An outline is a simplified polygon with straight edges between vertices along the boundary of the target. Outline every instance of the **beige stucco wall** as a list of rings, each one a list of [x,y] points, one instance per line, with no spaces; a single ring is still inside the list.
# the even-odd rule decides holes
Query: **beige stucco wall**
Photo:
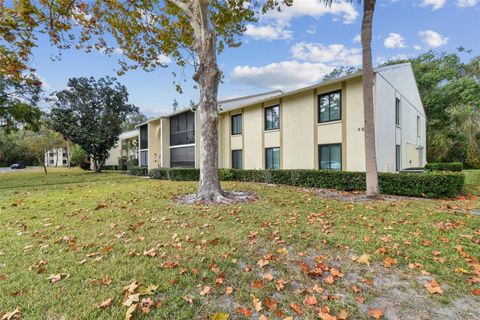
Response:
[[[345,134],[346,142],[346,168],[343,170],[354,171],[365,171],[364,123],[363,108],[363,101],[362,82],[360,77],[346,82],[347,91],[346,92],[346,107],[342,111],[343,115],[346,115],[346,136]]]
[[[280,130],[273,130],[269,131],[265,131],[264,134],[264,148],[280,147]]]
[[[314,129],[316,125],[314,92],[313,90],[286,97],[282,99],[281,112],[283,114],[281,130],[282,130],[282,144],[281,148],[283,169],[309,169],[314,168],[315,156],[315,144]]]
[[[106,159],[105,164],[107,166],[118,166],[119,162],[119,158],[121,157],[121,141],[119,140],[116,145],[116,146],[109,150],[109,157]]]
[[[317,125],[317,141],[318,145],[325,144],[342,143],[342,125],[341,121],[334,121],[332,122],[322,123]]]
[[[170,165],[170,153],[169,149],[170,143],[170,122],[169,118],[161,118],[160,121],[160,166],[163,167],[169,167]]]
[[[418,149],[418,145],[414,144],[407,143],[406,146],[406,157],[405,162],[407,163],[407,167],[419,167],[420,165],[419,161],[420,159],[420,153],[424,150]]]
[[[343,170],[365,171],[364,155],[362,86],[361,79],[357,78],[346,82],[314,89],[285,97],[280,100],[276,99],[242,109],[220,114],[219,127],[219,167],[231,167],[231,150],[243,149],[243,169],[262,169],[265,165],[264,148],[275,147],[280,147],[281,155],[281,167],[285,169],[296,169],[303,168],[307,169],[318,168],[318,144],[342,143]],[[317,95],[342,89],[342,120],[319,124],[317,122]],[[280,104],[280,130],[264,131],[264,108]],[[242,122],[243,126],[242,135],[231,136],[231,115],[240,113],[243,112]]]
[[[243,149],[242,136],[240,135],[233,135],[235,136],[231,136],[231,150],[236,150]],[[228,163],[227,161],[226,163]],[[231,158],[231,155],[230,156]]]
[[[160,119],[158,119],[148,123],[148,168],[150,169],[159,167],[160,163]]]
[[[245,169],[263,169],[263,142],[262,138],[263,134],[263,109],[261,104],[258,104],[244,109],[243,124],[243,137],[244,141],[243,158],[243,164]]]

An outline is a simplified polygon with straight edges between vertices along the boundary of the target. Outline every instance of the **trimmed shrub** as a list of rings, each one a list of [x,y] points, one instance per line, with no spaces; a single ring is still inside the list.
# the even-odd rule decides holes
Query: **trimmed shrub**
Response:
[[[130,168],[133,167],[139,167],[139,160],[137,159],[133,159],[126,161],[127,172],[128,171],[130,171]]]
[[[236,176],[235,171],[235,169],[219,169],[219,179],[222,181],[234,181]]]
[[[113,171],[119,170],[118,166],[114,165],[104,165],[102,168],[102,170],[115,170]]]
[[[90,170],[91,166],[91,162],[87,161],[82,161],[79,166],[80,166],[81,169],[86,170]]]
[[[448,163],[428,163],[425,165],[425,169],[432,171],[450,171],[459,172],[463,170],[463,163],[461,162],[452,162]]]
[[[406,173],[402,174],[386,173],[379,173],[379,179],[380,191],[385,194],[389,194],[407,196],[441,198],[449,198],[456,197],[463,188],[465,178],[463,173],[447,173],[434,172],[430,173],[422,174]]]
[[[189,168],[173,168],[168,170],[168,174],[170,179],[173,181],[198,181],[200,176],[200,171],[199,169]]]
[[[129,171],[130,175],[139,176],[147,176],[148,172],[148,169],[145,167],[131,166],[128,171]]]
[[[366,176],[364,172],[333,171],[319,170],[251,170],[229,169],[219,169],[219,176],[221,181],[236,181],[281,184],[302,187],[310,187],[341,190],[345,191],[366,190]],[[450,172],[433,172],[431,173],[379,173],[379,179],[380,191],[385,194],[420,197],[443,198],[455,197],[464,188],[464,173]],[[150,170],[149,175],[152,179],[170,179],[174,181],[199,181],[199,169],[187,168],[183,169],[177,168],[172,169],[163,168]]]
[[[148,171],[148,176],[152,179],[168,180],[169,178],[169,169],[167,168],[155,168],[157,169],[152,169]]]

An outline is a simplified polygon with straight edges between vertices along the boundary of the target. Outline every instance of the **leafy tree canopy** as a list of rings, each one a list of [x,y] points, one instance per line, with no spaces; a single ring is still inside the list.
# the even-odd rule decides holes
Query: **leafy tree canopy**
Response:
[[[126,131],[135,129],[135,126],[148,120],[148,118],[143,114],[139,112],[137,112],[128,116],[122,126],[122,131]]]
[[[40,120],[42,113],[37,105],[40,99],[41,87],[41,83],[35,78],[30,78],[19,80],[13,80],[3,76],[0,76],[0,128],[5,130],[7,132],[17,129],[21,126],[23,126],[27,129],[38,130],[40,125]]]
[[[324,81],[331,80],[349,75],[351,75],[359,71],[360,71],[360,69],[350,66],[338,66],[340,67],[335,67],[329,74],[325,75],[323,79]]]
[[[115,78],[106,77],[98,80],[91,78],[73,78],[68,81],[67,89],[53,94],[53,105],[50,114],[52,128],[63,135],[65,139],[77,144],[91,156],[95,166],[95,170],[99,172],[109,155],[109,151],[117,142],[124,122],[129,116],[138,112],[138,107],[128,103],[128,95],[126,87],[117,82]]]
[[[173,56],[178,65],[183,66],[188,64],[197,65],[193,33],[189,18],[181,7],[187,5],[183,1],[171,0],[161,1],[153,0],[131,1],[81,1],[66,1],[34,2],[26,1],[0,2],[0,20],[5,28],[0,28],[0,57],[0,74],[5,74],[15,78],[21,78],[26,71],[35,71],[29,67],[32,49],[38,40],[36,34],[48,34],[52,44],[62,49],[73,47],[87,51],[100,50],[108,54],[118,47],[125,55],[120,61],[120,74],[129,69],[142,68],[147,71],[166,66],[160,60],[161,55]],[[240,44],[236,38],[244,32],[246,23],[255,21],[256,5],[247,0],[211,0],[209,6],[210,21],[216,36],[219,40],[218,50],[222,51],[225,46],[235,47]],[[268,0],[265,5],[274,6],[276,1]],[[115,40],[114,44],[108,42],[112,35]]]
[[[70,150],[70,161],[72,165],[73,166],[74,166],[78,165],[84,161],[88,158],[88,154],[78,145],[73,145]]]
[[[44,172],[47,173],[47,170],[45,162],[45,156],[47,151],[64,146],[65,141],[59,133],[52,130],[45,126],[41,126],[38,131],[26,131],[21,141],[18,143],[29,152],[28,153],[37,159],[38,163],[44,167]]]

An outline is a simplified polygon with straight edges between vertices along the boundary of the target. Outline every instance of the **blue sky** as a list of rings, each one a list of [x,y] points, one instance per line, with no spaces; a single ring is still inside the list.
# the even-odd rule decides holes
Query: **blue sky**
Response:
[[[219,65],[225,76],[219,90],[219,98],[228,98],[276,89],[289,90],[317,82],[337,65],[359,66],[361,62],[361,49],[359,37],[362,9],[361,4],[338,3],[329,8],[315,0],[294,0],[294,6],[279,14],[270,14],[261,18],[259,22],[248,26],[240,48],[228,49],[219,57]],[[480,54],[480,0],[378,0],[374,20],[373,41],[374,65],[392,58],[414,56],[431,49],[452,52],[461,46],[474,51],[470,56]],[[63,51],[61,61],[54,61],[50,58],[59,52],[50,46],[46,39],[42,39],[35,50],[32,65],[44,82],[46,93],[65,88],[68,78],[83,76],[116,76],[118,55],[107,56],[98,52],[88,54],[74,49]],[[173,61],[165,57],[168,66],[149,73],[139,70],[131,71],[117,79],[128,87],[131,102],[138,106],[147,116],[154,116],[171,111],[174,98],[182,105],[187,105],[190,100],[197,101],[198,93],[190,80],[191,70],[187,70],[187,82],[184,86],[184,94],[180,95],[174,89],[172,71],[179,72]]]

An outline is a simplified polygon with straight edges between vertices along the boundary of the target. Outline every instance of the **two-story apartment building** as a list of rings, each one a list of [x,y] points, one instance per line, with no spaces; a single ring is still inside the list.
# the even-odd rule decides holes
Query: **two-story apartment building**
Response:
[[[364,121],[363,112],[362,73],[357,73],[288,92],[275,91],[227,100],[219,101],[219,166],[223,168],[268,169],[315,169],[365,171]],[[413,72],[410,63],[375,68],[374,81],[374,99],[376,142],[378,167],[380,171],[394,172],[405,168],[423,166],[425,162],[425,138],[426,132],[425,115]],[[150,169],[158,167],[198,167],[199,157],[197,150],[199,143],[199,116],[194,110],[187,109],[152,119],[138,126],[140,131],[139,152],[140,165]]]
[[[139,130],[135,129],[123,132],[119,135],[119,139],[117,143],[114,147],[110,149],[109,153],[109,157],[106,159],[105,166],[118,166],[124,162],[134,159],[138,159],[138,148]]]

